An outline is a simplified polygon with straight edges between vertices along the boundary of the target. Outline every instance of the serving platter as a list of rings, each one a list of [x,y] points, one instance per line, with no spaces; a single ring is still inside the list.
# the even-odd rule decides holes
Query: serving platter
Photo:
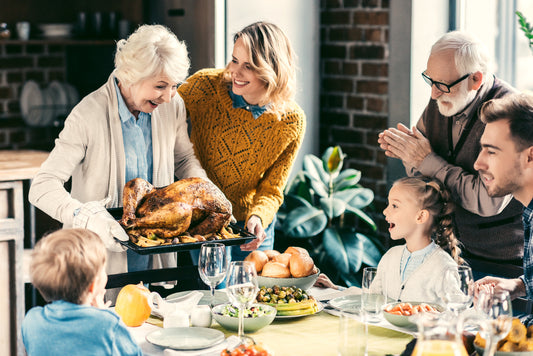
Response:
[[[123,241],[116,239],[119,243],[131,250],[141,255],[155,254],[162,253],[195,250],[199,250],[204,243],[213,242],[221,243],[228,246],[244,244],[256,238],[256,236],[235,224],[231,223],[229,225],[234,233],[238,233],[241,237],[208,241],[204,241],[163,245],[147,247],[141,247],[132,242],[131,240]],[[122,217],[122,208],[112,208],[107,210],[117,220]]]
[[[194,327],[177,327],[175,328],[165,328],[154,331],[146,335],[146,340],[154,345],[177,350],[198,350],[210,347],[220,343],[225,340],[224,334],[218,330],[208,328]]]
[[[361,307],[361,294],[357,295],[348,295],[336,298],[329,301],[328,305],[339,311],[344,312],[358,314]]]
[[[282,316],[276,315],[275,319],[277,320],[286,319],[293,319],[300,318],[308,316],[317,314],[321,312],[324,308],[324,305],[320,302],[318,300],[316,301],[318,309],[316,312],[306,314],[298,315]]]

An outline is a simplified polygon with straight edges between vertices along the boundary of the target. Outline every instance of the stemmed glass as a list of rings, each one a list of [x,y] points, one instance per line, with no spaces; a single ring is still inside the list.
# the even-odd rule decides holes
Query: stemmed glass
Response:
[[[494,291],[490,289],[481,289],[479,293],[476,305],[476,309],[482,314],[485,320],[482,323],[480,333],[487,341],[483,355],[488,356],[493,356],[496,350],[498,341],[504,338],[510,332],[512,325],[512,306],[510,296],[508,292],[504,290],[498,291]]]
[[[443,291],[442,299],[448,310],[457,315],[467,309],[472,303],[474,296],[474,281],[472,271],[469,266],[456,266],[458,267],[449,268],[445,270],[442,283]]]
[[[211,294],[211,299],[210,306],[213,308],[215,296],[215,287],[222,282],[226,275],[227,263],[225,245],[220,243],[206,243],[201,246],[198,267],[200,276],[203,282],[210,286]]]
[[[238,336],[241,341],[246,342],[243,331],[244,314],[244,310],[254,301],[259,290],[257,279],[257,274],[255,266],[252,262],[242,261],[235,261],[230,264],[228,272],[227,287],[227,293],[229,298],[233,305],[237,306],[239,310]]]

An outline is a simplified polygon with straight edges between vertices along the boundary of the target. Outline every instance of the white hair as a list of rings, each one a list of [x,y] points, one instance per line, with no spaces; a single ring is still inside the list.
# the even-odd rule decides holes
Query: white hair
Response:
[[[444,51],[453,50],[455,54],[455,62],[456,68],[460,75],[462,75],[479,71],[483,73],[483,81],[487,76],[490,72],[491,74],[493,65],[487,48],[478,38],[471,34],[460,31],[453,31],[447,33],[434,43],[431,49],[431,55]]]
[[[127,40],[123,39],[117,42],[117,49],[115,57],[115,74],[119,81],[125,85],[130,86],[153,76],[162,75],[168,76],[173,82],[178,83],[182,82],[187,78],[190,65],[187,48],[184,42],[178,40],[175,34],[165,27],[161,25],[141,25],[134,33],[129,36]]]

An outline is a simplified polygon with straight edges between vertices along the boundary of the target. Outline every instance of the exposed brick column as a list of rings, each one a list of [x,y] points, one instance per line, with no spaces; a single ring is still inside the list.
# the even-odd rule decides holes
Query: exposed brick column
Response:
[[[344,166],[362,171],[362,184],[374,191],[376,195],[374,205],[377,213],[373,215],[381,231],[386,232],[384,221],[380,217],[387,198],[386,157],[377,144],[377,134],[387,128],[388,100],[389,18],[389,0],[321,0],[321,50],[320,143],[320,152],[330,145],[340,145],[348,157]]]

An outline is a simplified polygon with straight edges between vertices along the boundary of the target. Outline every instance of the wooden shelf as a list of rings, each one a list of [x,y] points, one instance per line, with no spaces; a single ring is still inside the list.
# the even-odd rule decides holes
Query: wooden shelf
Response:
[[[11,39],[1,39],[0,44],[13,44],[22,45],[27,44],[31,45],[38,44],[47,44],[70,45],[114,45],[116,40],[110,39],[87,39],[65,38],[50,38],[44,39],[31,39],[27,40]]]

